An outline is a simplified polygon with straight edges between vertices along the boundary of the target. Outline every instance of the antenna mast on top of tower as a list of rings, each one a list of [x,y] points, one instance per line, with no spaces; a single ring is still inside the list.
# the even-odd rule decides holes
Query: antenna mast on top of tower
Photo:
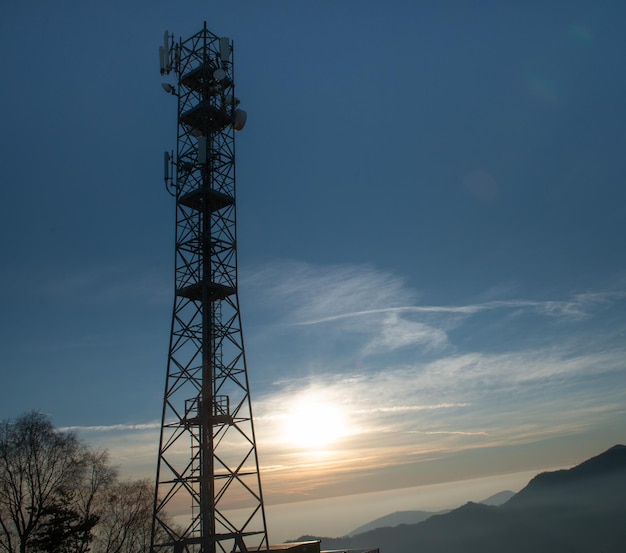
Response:
[[[244,127],[246,116],[235,96],[232,42],[207,31],[206,23],[200,32],[176,44],[167,31],[159,51],[161,75],[175,74],[177,84],[163,83],[164,90],[178,98],[178,129],[176,154],[165,153],[165,184],[176,201],[175,292],[158,457],[151,552],[225,553],[269,550],[238,301],[235,208],[235,132]]]

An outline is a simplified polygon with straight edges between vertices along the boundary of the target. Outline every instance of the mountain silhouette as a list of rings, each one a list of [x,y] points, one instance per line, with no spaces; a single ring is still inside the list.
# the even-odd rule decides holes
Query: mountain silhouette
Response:
[[[347,535],[348,537],[384,527],[396,527],[403,524],[416,524],[425,520],[436,514],[449,512],[449,510],[437,512],[416,510],[398,511],[376,519],[351,531]]]
[[[492,495],[485,499],[479,502],[482,504],[488,505],[499,506],[507,501],[516,494],[510,490],[505,490]]]
[[[349,532],[346,536],[352,536],[379,528],[388,527],[395,527],[404,524],[416,524],[425,520],[436,514],[442,514],[450,512],[450,508],[445,510],[435,511],[412,510],[406,511],[398,511],[376,519]],[[500,505],[509,500],[515,493],[511,491],[507,490],[496,493],[481,501],[480,503],[488,505]]]
[[[445,514],[434,515],[419,523],[380,528],[344,538],[323,538],[308,536],[299,539],[321,539],[321,549],[357,549],[378,547],[382,553],[422,552],[427,553],[621,553],[626,550],[626,446],[619,445],[570,469],[538,474],[522,490],[500,506],[480,504],[470,502]]]

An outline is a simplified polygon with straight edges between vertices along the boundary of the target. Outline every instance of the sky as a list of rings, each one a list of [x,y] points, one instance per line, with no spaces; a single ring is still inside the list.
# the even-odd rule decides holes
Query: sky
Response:
[[[626,440],[626,256],[626,140],[625,5],[619,2],[361,1],[163,2],[7,1],[0,2],[0,57],[4,76],[0,92],[0,161],[3,198],[0,204],[1,420],[35,409],[50,415],[56,427],[73,430],[92,445],[106,448],[124,476],[154,478],[174,291],[174,201],[163,186],[163,152],[176,146],[176,105],[160,86],[158,50],[165,29],[184,39],[203,27],[234,40],[236,87],[249,121],[237,138],[239,298],[271,543],[305,534],[338,535],[392,511],[455,506],[506,489],[518,490],[538,471],[573,465]]]

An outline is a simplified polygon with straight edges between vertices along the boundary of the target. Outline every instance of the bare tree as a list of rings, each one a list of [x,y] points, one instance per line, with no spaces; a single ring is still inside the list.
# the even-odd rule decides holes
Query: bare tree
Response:
[[[60,492],[71,482],[76,480],[81,468],[81,445],[74,434],[57,432],[47,418],[40,413],[32,412],[19,418],[14,422],[6,421],[0,425],[0,503],[3,507],[0,511],[0,548],[10,553],[26,553],[28,542],[40,521],[47,511],[53,507]]]
[[[108,490],[116,485],[117,471],[108,464],[108,453],[104,450],[86,450],[83,455],[83,469],[80,473],[80,480],[74,483],[72,503],[79,514],[84,525],[80,543],[80,547],[76,549],[76,553],[85,553],[89,550],[92,534],[88,521],[94,521],[94,526],[100,519],[103,513],[100,497],[108,495]]]
[[[153,495],[153,484],[145,480],[136,481],[120,482],[110,488],[107,494],[102,498],[101,517],[96,532],[94,543],[94,551],[98,553],[142,553],[149,550],[152,517]]]
[[[72,433],[57,431],[46,416],[32,411],[13,421],[0,422],[0,553],[88,553],[145,553],[150,547],[153,499],[153,485],[146,480],[118,482],[116,470],[109,465],[107,452],[91,450]]]
[[[33,553],[88,553],[93,537],[95,528],[101,518],[101,511],[99,507],[100,499],[116,481],[116,470],[108,465],[108,453],[103,450],[94,451],[84,448],[79,460],[80,468],[75,475],[75,480],[59,491],[58,497],[54,504],[46,510],[30,543]]]

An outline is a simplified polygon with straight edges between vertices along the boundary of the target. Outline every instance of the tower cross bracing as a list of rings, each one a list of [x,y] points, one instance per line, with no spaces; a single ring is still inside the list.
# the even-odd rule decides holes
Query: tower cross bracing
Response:
[[[268,550],[268,543],[238,298],[235,177],[235,132],[242,129],[246,118],[235,96],[233,46],[229,39],[216,36],[205,25],[201,31],[185,40],[174,41],[167,32],[160,53],[162,75],[175,75],[176,84],[163,83],[163,88],[178,99],[177,153],[165,153],[165,184],[176,200],[175,290],[157,466],[151,552],[225,553]]]

